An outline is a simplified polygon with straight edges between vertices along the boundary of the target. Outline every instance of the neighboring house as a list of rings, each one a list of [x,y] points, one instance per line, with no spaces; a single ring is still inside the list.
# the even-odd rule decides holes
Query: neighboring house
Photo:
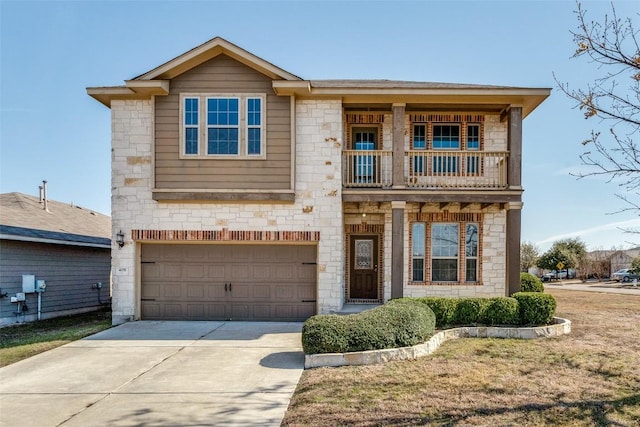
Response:
[[[49,318],[95,310],[110,302],[110,288],[111,222],[109,217],[80,207],[18,193],[0,194],[0,296],[0,325]],[[33,290],[34,281],[44,280],[46,285],[40,297]],[[31,281],[32,288],[24,292],[22,280]],[[25,301],[10,302],[12,297],[17,299],[20,293],[24,293]]]
[[[610,277],[610,274],[622,269],[631,268],[633,260],[640,256],[640,248],[634,248],[625,250],[620,249],[604,250],[598,250],[592,251],[587,254],[587,261],[585,269],[588,276],[606,277]]]
[[[399,296],[504,296],[519,290],[519,259],[522,194],[521,178],[522,120],[550,95],[550,89],[380,80],[304,80],[218,37],[118,87],[89,87],[87,93],[112,110],[112,238],[121,230],[126,236],[125,246],[113,252],[113,323],[142,319],[302,320],[313,314],[340,311],[345,304],[377,304]]]

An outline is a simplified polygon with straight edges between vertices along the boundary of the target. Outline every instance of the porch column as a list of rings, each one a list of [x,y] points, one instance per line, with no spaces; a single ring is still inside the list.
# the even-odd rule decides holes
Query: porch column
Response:
[[[404,267],[404,213],[406,202],[402,201],[391,201],[392,213],[392,251],[391,274],[392,278],[391,283],[391,298],[401,298],[403,295],[403,289],[404,279],[403,275]]]
[[[392,144],[393,155],[392,166],[392,184],[393,188],[405,188],[404,173],[404,141],[405,131],[404,127],[405,103],[394,103],[392,106],[393,115]]]
[[[508,296],[520,290],[520,282],[519,278],[520,268],[521,216],[522,202],[512,202],[507,204],[506,221],[506,233],[507,237],[506,246],[506,290]],[[507,178],[508,188],[512,190],[522,190],[521,166],[522,164],[522,107],[518,106],[511,106],[507,113],[507,148],[509,152],[508,171]]]
[[[521,230],[521,216],[522,202],[511,202],[507,204],[506,221],[506,269],[505,280],[507,281],[506,292],[506,296],[509,296],[516,292],[520,292],[520,252]]]
[[[509,152],[508,171],[507,180],[509,188],[515,190],[522,189],[521,183],[522,145],[522,107],[511,106],[508,112],[508,120],[507,149]]]

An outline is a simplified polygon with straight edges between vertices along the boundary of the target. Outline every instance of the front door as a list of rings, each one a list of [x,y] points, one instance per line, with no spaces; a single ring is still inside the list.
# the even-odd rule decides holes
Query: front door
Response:
[[[378,300],[378,255],[379,251],[378,242],[379,240],[377,235],[350,235],[350,288],[349,299],[359,299]]]

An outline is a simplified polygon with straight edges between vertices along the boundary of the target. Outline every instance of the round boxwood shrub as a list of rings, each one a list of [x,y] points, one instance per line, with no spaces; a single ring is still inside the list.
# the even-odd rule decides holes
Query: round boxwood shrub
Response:
[[[395,345],[398,347],[412,346],[425,341],[434,333],[436,325],[436,318],[434,312],[429,308],[415,301],[409,301],[413,306],[409,309],[392,300],[386,305],[385,314],[387,318],[383,320],[391,325],[394,333]]]
[[[489,325],[517,325],[519,322],[519,307],[518,302],[516,299],[508,297],[497,297],[489,299],[484,312],[482,323]]]
[[[369,350],[410,346],[426,341],[433,333],[435,329],[435,315],[426,305],[409,301],[389,303],[371,310],[356,314],[342,316],[334,315],[320,315],[311,317],[305,322],[302,332],[302,339],[303,349],[306,354],[337,353]]]
[[[518,302],[519,307],[520,325],[543,325],[552,323],[557,304],[555,298],[549,294],[534,292],[519,292],[512,295]]]
[[[544,287],[542,281],[537,277],[529,273],[522,272],[524,273],[520,273],[520,282],[521,292],[544,292]]]
[[[458,325],[466,325],[482,323],[484,319],[484,314],[489,300],[486,298],[461,298],[458,302],[456,310],[455,321],[454,323]]]
[[[436,327],[440,328],[454,324],[456,317],[456,311],[458,303],[461,299],[446,297],[421,297],[412,299],[426,305],[432,310],[435,315],[436,323]]]
[[[345,320],[346,316],[332,315],[317,315],[306,320],[303,326],[302,333],[302,343],[304,352],[308,354],[325,353],[341,353],[347,351],[349,339],[347,322]]]

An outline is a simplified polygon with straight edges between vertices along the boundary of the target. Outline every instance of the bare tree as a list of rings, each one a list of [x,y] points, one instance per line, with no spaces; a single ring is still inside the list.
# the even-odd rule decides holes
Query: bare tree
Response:
[[[535,244],[528,242],[522,242],[521,246],[520,255],[520,272],[527,272],[531,267],[535,267],[540,254],[540,250]]]
[[[611,15],[607,14],[599,22],[587,19],[587,10],[578,2],[576,13],[578,21],[577,30],[571,32],[577,48],[572,58],[587,58],[602,74],[585,88],[574,89],[554,77],[561,91],[576,102],[576,107],[583,111],[585,119],[598,118],[608,129],[609,137],[605,138],[600,131],[592,130],[590,137],[582,142],[587,150],[580,157],[581,161],[590,170],[574,174],[579,178],[594,176],[603,176],[620,186],[625,194],[616,194],[628,206],[622,210],[640,210],[640,202],[637,197],[640,193],[640,148],[634,140],[638,135],[640,128],[640,48],[638,43],[639,31],[635,29],[632,17],[622,18],[618,16],[612,2]]]

